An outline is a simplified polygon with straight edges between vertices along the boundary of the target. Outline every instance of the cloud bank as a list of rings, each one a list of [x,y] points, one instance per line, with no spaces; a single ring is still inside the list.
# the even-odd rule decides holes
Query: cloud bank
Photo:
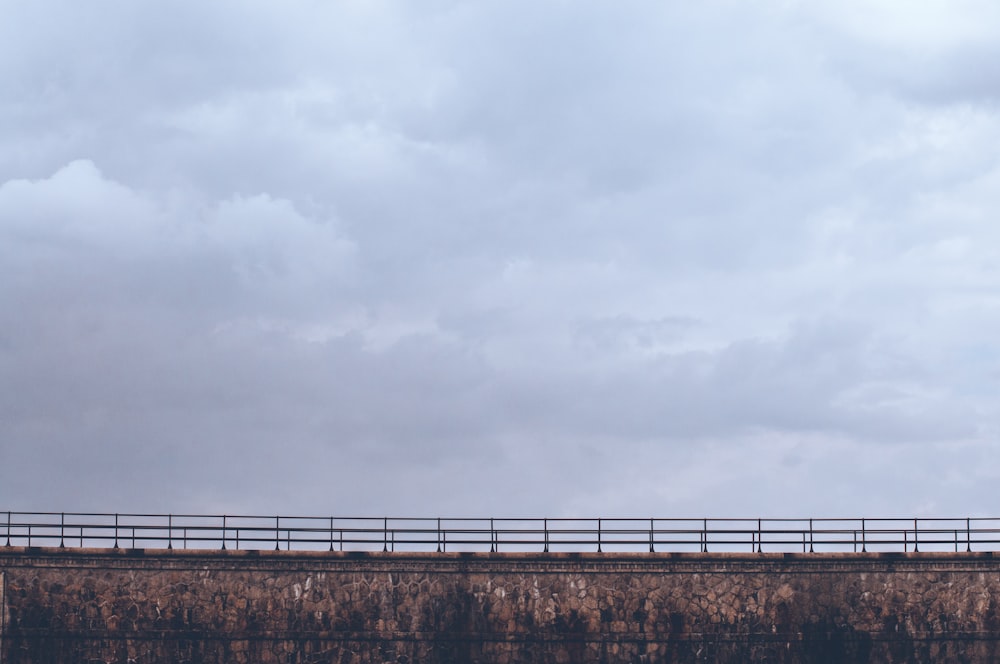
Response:
[[[341,514],[767,516],[992,514],[997,465],[1000,298],[1000,210],[999,11],[987,2],[712,2],[688,4],[524,2],[343,3],[181,2],[162,7],[46,1],[0,4],[0,100],[0,500],[11,509]]]

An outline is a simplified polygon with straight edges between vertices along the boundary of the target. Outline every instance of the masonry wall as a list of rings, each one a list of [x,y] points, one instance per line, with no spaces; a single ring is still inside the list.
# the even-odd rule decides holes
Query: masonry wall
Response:
[[[731,662],[1000,662],[998,600],[1000,596],[1000,559],[988,554],[383,554],[121,551],[0,548],[0,591],[3,604],[1,656],[3,664],[90,662],[432,663]]]

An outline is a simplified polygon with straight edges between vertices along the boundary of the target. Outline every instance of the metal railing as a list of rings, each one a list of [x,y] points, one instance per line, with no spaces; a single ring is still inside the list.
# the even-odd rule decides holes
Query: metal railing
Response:
[[[331,517],[158,514],[39,513],[0,511],[0,546],[31,546],[148,549],[198,549],[423,552],[473,551],[506,552],[872,552],[1000,551],[1000,518],[887,518],[761,519],[739,518],[439,518],[390,517]]]

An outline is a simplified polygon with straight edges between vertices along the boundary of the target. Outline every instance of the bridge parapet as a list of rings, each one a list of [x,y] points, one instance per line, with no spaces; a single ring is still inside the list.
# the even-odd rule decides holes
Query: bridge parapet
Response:
[[[995,596],[1000,598],[1000,557],[991,552],[742,553],[700,552],[415,552],[128,548],[12,547],[0,547],[5,623],[0,654],[5,664],[62,661],[225,662],[393,662],[529,664],[620,662],[883,662],[998,661],[1000,632]]]

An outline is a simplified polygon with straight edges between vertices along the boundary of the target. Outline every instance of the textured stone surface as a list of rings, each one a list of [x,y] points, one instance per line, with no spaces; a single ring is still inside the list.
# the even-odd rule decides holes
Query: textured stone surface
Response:
[[[746,555],[722,554],[304,554],[300,553],[88,551],[0,548],[4,609],[2,660],[5,664],[49,662],[527,662],[887,662],[998,662],[1000,561],[989,554]]]

